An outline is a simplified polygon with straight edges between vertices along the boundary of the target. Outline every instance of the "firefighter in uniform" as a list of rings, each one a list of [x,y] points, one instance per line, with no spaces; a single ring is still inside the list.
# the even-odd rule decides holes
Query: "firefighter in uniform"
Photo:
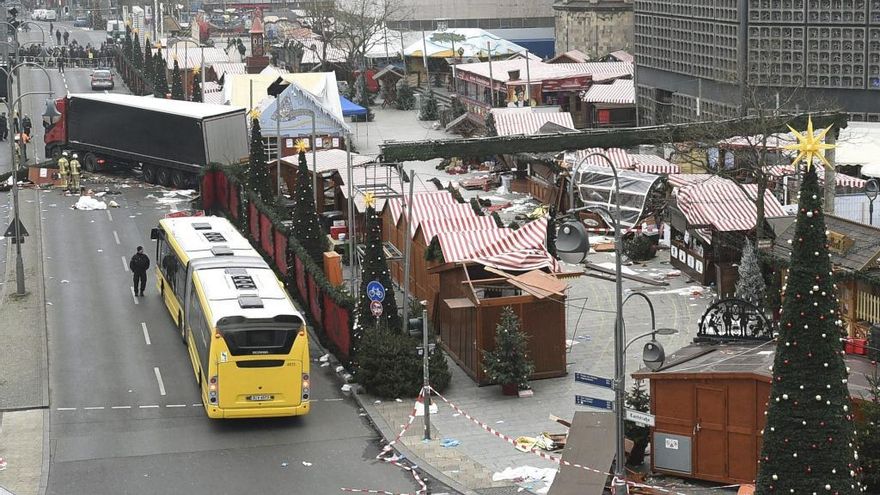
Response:
[[[60,186],[63,192],[68,188],[69,174],[69,162],[67,158],[68,152],[64,151],[61,156],[58,160],[57,163],[59,171],[59,177],[61,181]]]
[[[70,169],[70,186],[71,190],[74,194],[78,194],[81,192],[80,187],[80,165],[77,154],[73,154],[71,159],[69,163]]]

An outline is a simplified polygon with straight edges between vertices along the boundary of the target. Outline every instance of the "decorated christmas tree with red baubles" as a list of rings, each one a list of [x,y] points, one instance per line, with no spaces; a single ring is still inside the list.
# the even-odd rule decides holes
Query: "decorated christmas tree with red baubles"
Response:
[[[799,199],[795,236],[791,242],[791,257],[788,275],[783,288],[785,297],[777,341],[771,388],[756,486],[756,494],[854,495],[861,492],[859,458],[855,448],[853,411],[847,384],[849,374],[844,360],[842,324],[827,243],[827,235],[817,174],[813,161],[828,163],[821,151],[832,147],[821,142],[830,128],[814,134],[811,120],[805,134],[792,130],[799,142],[787,147],[799,152],[794,164],[804,161],[803,182]]]

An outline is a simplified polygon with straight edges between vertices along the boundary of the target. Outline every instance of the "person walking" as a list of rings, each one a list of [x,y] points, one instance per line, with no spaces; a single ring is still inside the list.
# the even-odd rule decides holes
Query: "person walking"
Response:
[[[24,116],[21,123],[22,124],[22,128],[25,134],[29,136],[31,135],[32,126],[32,122],[29,116],[28,115],[24,115]]]
[[[49,31],[50,33],[54,31],[53,30],[54,26],[52,21],[50,21],[49,27]]]
[[[57,161],[59,172],[59,176],[61,181],[60,186],[61,190],[64,191],[68,188],[69,174],[69,162],[67,158],[68,152],[64,150],[61,157]]]
[[[133,289],[135,295],[143,296],[146,285],[147,271],[150,265],[150,261],[147,255],[143,253],[143,246],[137,246],[136,253],[132,257],[129,264],[129,267],[133,274]]]
[[[20,127],[20,123],[18,113],[16,110],[13,115],[13,132],[18,135],[21,131]]]
[[[69,163],[70,173],[70,189],[72,193],[77,194],[81,193],[80,186],[80,165],[77,154],[73,154],[71,159]]]
[[[64,73],[64,59],[63,55],[62,55],[57,58],[57,64],[59,73]]]
[[[59,28],[55,31],[55,35],[57,43],[55,44],[60,45],[61,45],[61,40],[62,36]]]
[[[68,31],[66,31],[63,34],[63,38],[65,46],[66,45],[68,44],[70,35]]]

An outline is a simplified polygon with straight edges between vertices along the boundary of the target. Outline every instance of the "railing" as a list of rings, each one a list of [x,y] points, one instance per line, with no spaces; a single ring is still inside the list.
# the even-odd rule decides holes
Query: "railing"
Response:
[[[864,292],[858,292],[855,316],[857,320],[861,320],[869,322],[872,324],[880,322],[880,297]]]

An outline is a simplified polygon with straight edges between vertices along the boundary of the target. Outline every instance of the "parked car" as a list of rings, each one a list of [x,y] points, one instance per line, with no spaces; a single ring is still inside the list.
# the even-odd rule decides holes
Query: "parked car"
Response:
[[[77,17],[74,21],[74,27],[81,27],[79,28],[89,27],[89,21],[87,17]]]
[[[56,21],[57,19],[57,14],[54,10],[48,9],[50,10],[45,10],[42,16],[41,15],[41,20],[48,21]]]
[[[106,69],[94,69],[91,74],[91,90],[110,90],[114,89],[114,80],[112,72]]]

